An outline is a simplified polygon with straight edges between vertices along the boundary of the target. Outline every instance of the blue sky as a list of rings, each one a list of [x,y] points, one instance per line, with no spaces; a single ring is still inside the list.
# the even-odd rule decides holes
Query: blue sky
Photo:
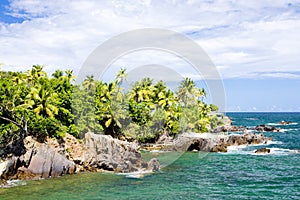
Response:
[[[185,35],[193,40],[204,49],[214,63],[224,81],[227,103],[227,111],[300,111],[300,55],[300,0],[279,0],[275,1],[269,0],[262,1],[258,0],[249,1],[243,0],[235,1],[211,0],[207,1],[185,0],[164,1],[152,0],[136,1],[129,3],[119,0],[106,1],[86,0],[51,0],[47,1],[37,0],[2,0],[0,4],[0,69],[16,71],[23,71],[28,69],[34,64],[42,64],[49,73],[59,68],[68,68],[78,72],[88,55],[100,44],[118,34],[135,29],[144,28],[159,28],[172,30]],[[186,64],[173,56],[160,53],[143,52],[137,56],[132,55],[118,60],[115,64],[122,66],[134,66],[137,62],[141,65],[156,64],[168,66],[172,65],[183,70],[182,76],[190,76],[197,80]]]

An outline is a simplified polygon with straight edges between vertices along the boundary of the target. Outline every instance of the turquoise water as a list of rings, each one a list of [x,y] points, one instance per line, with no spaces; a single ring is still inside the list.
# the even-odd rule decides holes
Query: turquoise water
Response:
[[[271,136],[275,142],[269,143],[266,147],[271,148],[271,155],[255,155],[252,151],[265,146],[252,146],[244,148],[233,148],[227,153],[214,153],[202,154],[195,152],[189,152],[174,160],[179,155],[167,155],[165,154],[160,157],[162,164],[174,162],[168,166],[164,167],[160,173],[151,174],[139,179],[132,179],[122,175],[98,173],[91,173],[81,174],[53,179],[26,182],[24,186],[19,186],[7,189],[0,189],[0,199],[300,199],[300,154],[294,154],[293,149],[300,149],[300,113],[228,113],[227,115],[233,118],[235,125],[242,125],[253,126],[261,124],[272,124],[282,128],[283,132],[269,133],[265,133],[265,135]],[[276,125],[276,123],[283,120],[295,122],[295,124],[287,125]]]

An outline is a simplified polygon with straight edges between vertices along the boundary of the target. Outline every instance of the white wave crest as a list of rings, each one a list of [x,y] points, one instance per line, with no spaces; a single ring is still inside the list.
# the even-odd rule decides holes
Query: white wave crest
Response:
[[[274,126],[283,126],[294,125],[298,125],[298,123],[294,122],[286,124],[278,123],[267,123],[267,125]]]
[[[279,133],[280,132],[284,132],[293,131],[298,131],[300,129],[296,128],[293,128],[295,129],[280,129]]]

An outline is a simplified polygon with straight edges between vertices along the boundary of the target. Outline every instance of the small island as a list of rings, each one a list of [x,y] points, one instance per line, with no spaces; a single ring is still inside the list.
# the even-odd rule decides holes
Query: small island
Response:
[[[239,135],[228,135],[227,131],[239,131],[248,129],[244,127],[235,127],[231,125],[231,120],[222,114],[217,114],[217,106],[203,102],[206,95],[205,90],[197,87],[192,79],[186,78],[181,81],[177,91],[170,90],[163,81],[155,82],[148,77],[136,82],[127,90],[121,87],[126,78],[126,69],[121,69],[117,74],[115,80],[108,83],[96,80],[93,76],[89,76],[79,85],[74,83],[75,77],[70,70],[63,71],[57,70],[50,76],[44,71],[42,66],[37,65],[26,72],[0,72],[0,157],[0,172],[2,185],[5,185],[6,180],[21,179],[27,180],[54,177],[88,171],[108,171],[125,173],[134,172],[149,172],[158,171],[160,167],[158,159],[154,158],[147,162],[142,159],[140,149],[174,151],[193,151],[226,152],[228,146],[266,143],[270,138],[254,133],[247,133]],[[278,131],[275,127],[259,126],[255,131]]]

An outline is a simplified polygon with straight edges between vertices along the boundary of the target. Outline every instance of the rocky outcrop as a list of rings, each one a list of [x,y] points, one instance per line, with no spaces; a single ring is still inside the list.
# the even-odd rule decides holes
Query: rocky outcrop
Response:
[[[160,164],[157,158],[153,158],[148,162],[148,166],[146,170],[146,171],[155,172],[159,171],[160,169]]]
[[[86,133],[84,140],[84,145],[86,149],[81,158],[81,164],[84,169],[91,170],[102,169],[112,171],[125,173],[128,172],[132,172],[147,168],[148,164],[144,162],[140,153],[138,150],[138,143],[131,143],[115,139],[110,136],[106,135],[98,135],[91,133]]]
[[[213,133],[230,132],[245,132],[249,131],[264,132],[279,132],[281,129],[277,127],[265,125],[263,124],[264,125],[259,125],[253,128],[252,127],[238,126],[227,125],[221,126],[216,128],[211,131]]]
[[[271,150],[266,148],[262,148],[257,150],[254,152],[257,154],[266,154],[271,152]]]
[[[73,174],[75,171],[75,164],[64,156],[59,153],[53,148],[49,145],[44,143],[40,143],[35,140],[29,136],[24,139],[25,154],[18,156],[12,155],[8,158],[2,163],[6,163],[4,169],[1,174],[1,179],[32,179],[53,177],[57,177],[66,174]]]
[[[273,126],[263,125],[259,125],[254,128],[256,131],[263,132],[279,132],[280,130],[280,128],[277,128]]]
[[[43,143],[38,142],[30,136],[26,137],[20,147],[24,153],[20,155],[13,154],[13,151],[4,159],[0,163],[0,175],[2,180],[17,179],[21,179],[23,180],[56,177],[81,171],[92,171],[105,170],[125,173],[139,171],[158,171],[160,166],[157,159],[153,159],[146,163],[138,150],[139,147],[137,143],[132,143],[115,139],[107,135],[100,135],[92,133],[86,133],[83,141],[80,141],[68,134],[60,141],[53,139],[48,139]]]
[[[234,135],[216,134],[207,133],[203,134],[193,133],[186,133],[178,136],[174,141],[174,145],[173,149],[179,151],[191,151],[195,150],[209,152],[227,152],[227,146],[240,145],[263,144],[272,139],[266,137],[261,134],[250,133],[244,134],[239,135],[239,134]]]
[[[244,126],[237,126],[227,125],[223,125],[225,126],[220,126],[216,128],[211,131],[213,133],[229,132],[244,132],[250,129]]]

